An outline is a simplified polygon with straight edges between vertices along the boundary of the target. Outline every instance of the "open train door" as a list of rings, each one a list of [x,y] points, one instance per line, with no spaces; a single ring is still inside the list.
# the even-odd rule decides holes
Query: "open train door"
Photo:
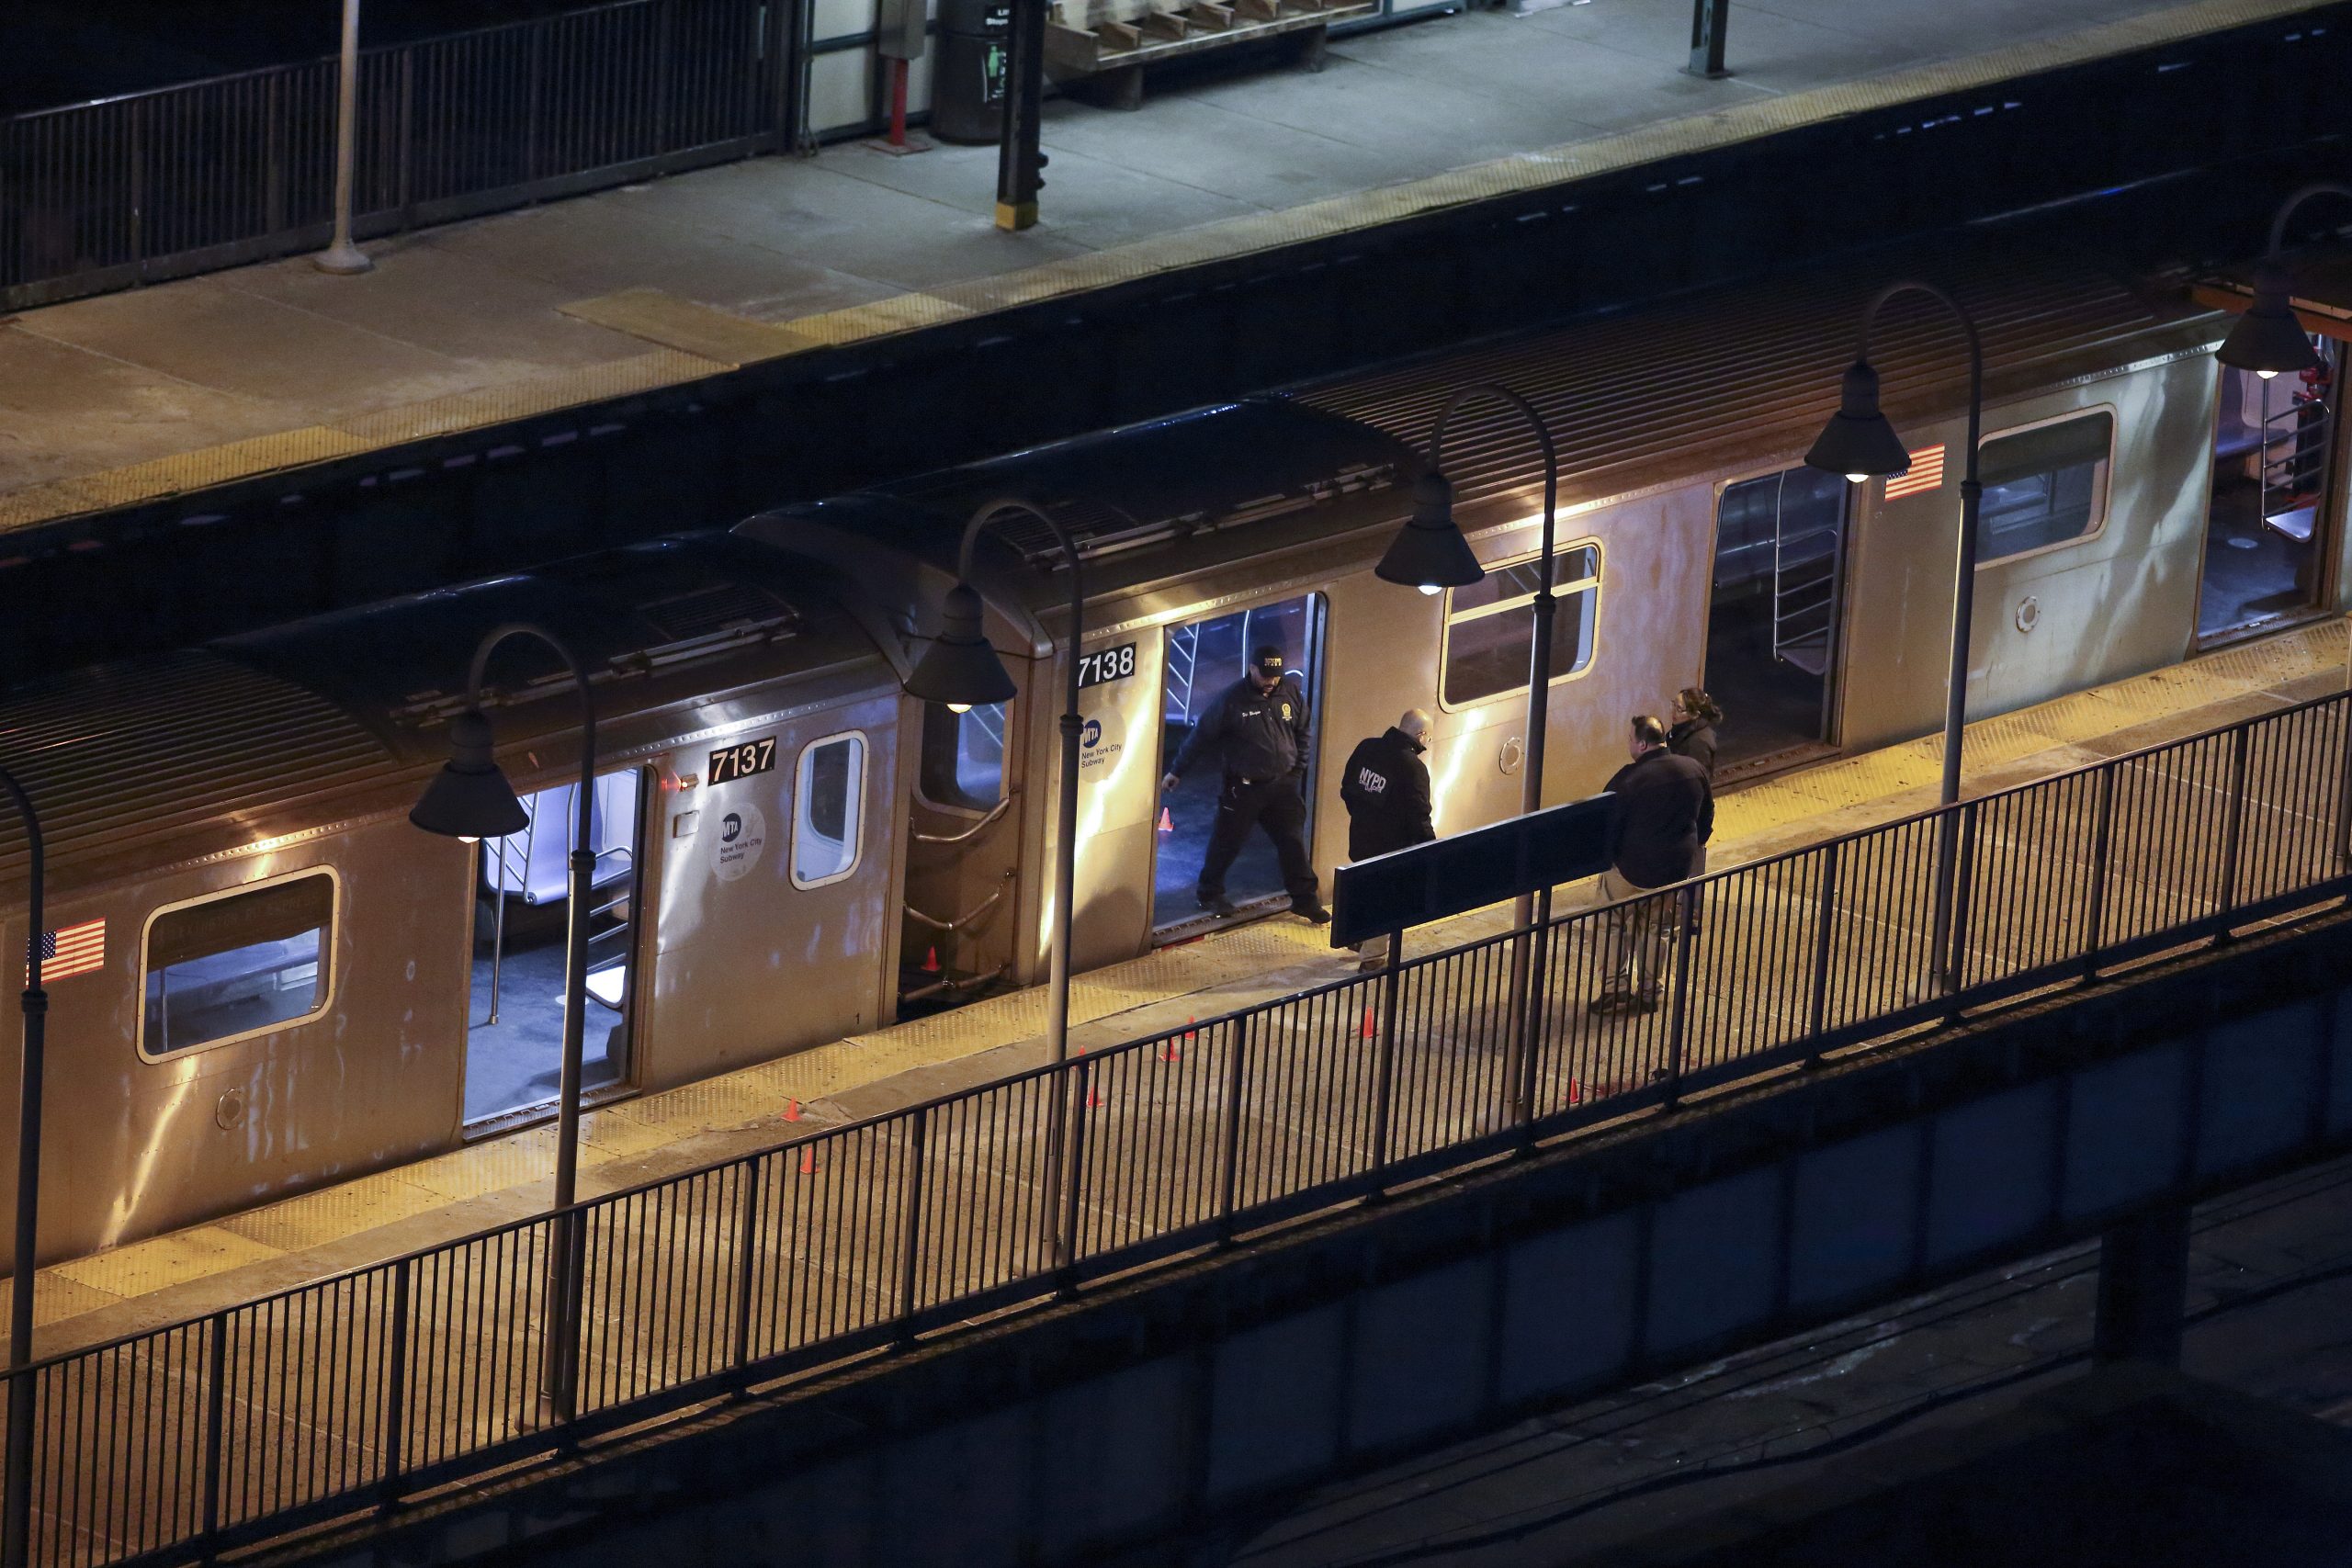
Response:
[[[906,700],[903,712],[918,740],[909,806],[899,1001],[901,1019],[952,1005],[1014,977],[1021,820],[1016,805],[1020,698],[957,712],[943,705]]]
[[[1766,771],[1807,761],[1831,750],[1850,488],[1841,477],[1801,466],[1729,483],[1719,493],[1703,684],[1726,713],[1717,775]]]

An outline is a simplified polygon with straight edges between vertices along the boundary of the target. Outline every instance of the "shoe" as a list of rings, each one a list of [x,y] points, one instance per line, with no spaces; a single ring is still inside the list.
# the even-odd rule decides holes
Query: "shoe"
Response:
[[[1598,993],[1588,1004],[1589,1010],[1598,1013],[1609,1013],[1623,1010],[1634,1001],[1633,992],[1622,989],[1611,989]]]
[[[1359,974],[1369,975],[1382,973],[1387,966],[1385,957],[1360,958],[1357,966]]]
[[[1658,990],[1652,988],[1627,997],[1624,1004],[1626,1010],[1639,1014],[1656,1013],[1660,1004]]]
[[[1326,925],[1330,923],[1332,917],[1327,908],[1315,899],[1293,900],[1289,909],[1315,925]]]
[[[1202,894],[1199,897],[1200,908],[1216,918],[1231,918],[1238,914],[1238,908],[1223,894]]]

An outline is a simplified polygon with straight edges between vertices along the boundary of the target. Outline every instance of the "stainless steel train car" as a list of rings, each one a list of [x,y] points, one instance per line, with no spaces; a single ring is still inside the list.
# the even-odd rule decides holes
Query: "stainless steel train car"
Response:
[[[1533,442],[1496,405],[1466,408],[1445,451],[1486,582],[1432,597],[1374,578],[1447,393],[1493,380],[1530,397],[1559,438],[1565,472],[1547,798],[1589,794],[1622,759],[1625,720],[1696,682],[1720,695],[1729,771],[1761,770],[1928,732],[1940,719],[1965,368],[1959,334],[1932,314],[1890,314],[1873,354],[1915,466],[1903,479],[1855,488],[1797,463],[1831,401],[1869,276],[1815,272],[1048,446],[677,538],[318,619],[19,691],[0,704],[0,759],[28,781],[51,830],[53,970],[44,1252],[75,1255],[497,1132],[546,1112],[560,1039],[575,689],[549,656],[516,641],[493,664],[489,710],[532,827],[473,848],[424,836],[403,816],[443,756],[473,642],[492,625],[534,620],[575,642],[601,714],[588,1046],[591,1093],[609,1098],[682,1083],[1043,975],[1060,660],[1083,661],[1077,961],[1102,965],[1204,928],[1193,891],[1215,772],[1161,794],[1165,760],[1253,646],[1280,644],[1309,700],[1311,841],[1323,870],[1345,853],[1332,761],[1411,705],[1429,708],[1441,830],[1492,820],[1518,806],[1539,476]],[[2222,318],[2056,258],[1996,254],[1939,258],[1984,325],[1991,371],[1971,711],[1983,716],[2178,660],[2214,640],[2341,606],[2345,470],[2332,379],[2250,389],[2212,362]],[[1087,584],[1084,635],[1071,647],[1060,549],[1015,514],[983,541],[976,582],[1020,693],[1007,705],[959,714],[905,698],[899,683],[952,580],[963,519],[1010,495],[1046,508],[1075,535]],[[0,857],[1,944],[24,942],[22,849]],[[1261,841],[1245,852],[1230,891],[1274,902],[1273,856]],[[0,1073],[0,1124],[14,1124],[15,1073]]]

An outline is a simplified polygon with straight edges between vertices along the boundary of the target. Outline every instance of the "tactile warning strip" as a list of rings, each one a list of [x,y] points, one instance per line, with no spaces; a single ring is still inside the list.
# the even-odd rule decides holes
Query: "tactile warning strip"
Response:
[[[1075,257],[774,323],[700,306],[645,288],[565,306],[564,311],[669,346],[647,355],[523,377],[497,387],[437,398],[317,426],[219,446],[125,468],[60,479],[0,495],[0,533],[392,445],[690,382],[762,358],[931,327],[964,317],[1085,292],[1195,265],[1249,255],[1776,134],[1785,130],[1980,87],[2179,39],[2297,15],[2328,0],[2198,0],[2186,5],[1958,59],[1715,109],[1285,209],[1225,220]]]

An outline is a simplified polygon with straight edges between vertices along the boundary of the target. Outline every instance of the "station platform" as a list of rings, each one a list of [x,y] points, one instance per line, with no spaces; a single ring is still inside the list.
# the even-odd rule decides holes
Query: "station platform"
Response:
[[[550,1197],[554,1128],[544,1124],[203,1224],[48,1268],[36,1282],[37,1351],[45,1354],[108,1341],[544,1212]],[[701,1082],[607,1105],[583,1117],[580,1193],[587,1198],[786,1143],[806,1132],[895,1110],[1044,1063],[1044,992],[1031,988]],[[1964,788],[1972,796],[2029,782],[2343,690],[2351,642],[2345,619],[2330,619],[1970,726]],[[1101,1049],[1350,976],[1354,954],[1331,952],[1322,931],[1286,916],[1253,920],[1075,978],[1072,1045]],[[1719,802],[1711,867],[1719,871],[1919,811],[1935,804],[1941,741],[1935,735],[1729,789]],[[1408,954],[1448,947],[1506,929],[1510,910],[1500,906],[1412,932]]]
[[[1232,72],[1158,85],[1147,108],[1126,115],[1058,100],[1046,106],[1045,141],[1052,159],[1041,227],[1015,236],[992,228],[994,149],[944,147],[914,158],[839,144],[810,159],[764,158],[373,243],[371,275],[329,277],[299,257],[51,306],[0,321],[0,535],[587,404],[687,385],[750,365],[899,334],[1532,191],[2313,8],[2316,0],[1743,0],[1730,8],[1728,79],[1687,74],[1690,0],[1575,0],[1524,15],[1472,11],[1341,39],[1322,73]]]

